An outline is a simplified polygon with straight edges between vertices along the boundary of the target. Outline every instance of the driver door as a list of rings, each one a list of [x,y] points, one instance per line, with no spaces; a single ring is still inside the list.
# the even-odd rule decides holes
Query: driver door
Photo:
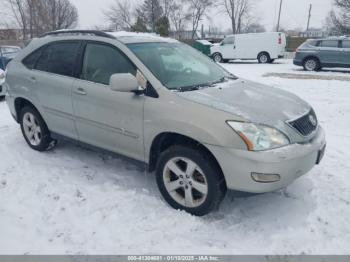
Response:
[[[234,59],[236,58],[236,54],[235,37],[233,36],[228,36],[223,40],[221,48],[222,52],[223,59]]]
[[[143,138],[143,118],[144,96],[139,96],[132,93],[117,92],[110,89],[109,83],[111,75],[118,73],[129,73],[136,75],[136,67],[117,47],[103,43],[89,42],[86,45],[82,60],[82,67],[79,78],[73,83],[73,105],[78,135],[80,141],[124,155],[131,158],[144,161]]]

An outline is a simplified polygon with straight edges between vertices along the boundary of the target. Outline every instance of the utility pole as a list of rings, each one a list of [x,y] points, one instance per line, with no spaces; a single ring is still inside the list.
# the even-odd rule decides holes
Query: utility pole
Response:
[[[306,31],[310,30],[309,29],[311,17],[312,5],[311,3],[310,5],[308,18],[307,27]]]
[[[278,19],[276,30],[278,32],[280,28],[280,24],[281,14],[282,8],[283,0],[280,0],[280,5]]]

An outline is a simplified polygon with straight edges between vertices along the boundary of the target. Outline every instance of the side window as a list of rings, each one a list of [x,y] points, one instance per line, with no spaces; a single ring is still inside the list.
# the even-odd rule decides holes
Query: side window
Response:
[[[22,63],[29,69],[33,69],[35,66],[35,65],[41,54],[41,49],[39,49],[33,52],[24,59],[23,59]]]
[[[342,47],[345,48],[349,48],[350,50],[350,40],[346,40],[344,41],[343,42]]]
[[[57,43],[51,44],[42,50],[41,55],[39,59],[36,64],[35,69],[61,75],[67,76],[71,76],[73,75],[76,58],[78,48],[79,44],[78,42],[61,42]]]
[[[337,48],[339,47],[339,44],[337,40],[324,40],[322,41],[320,46],[322,47]]]
[[[130,73],[136,76],[136,68],[128,58],[120,51],[113,47],[101,44],[92,44],[88,43],[86,47],[84,56],[84,60],[81,75],[81,79],[93,82],[107,85],[109,84],[111,75],[118,73]]]
[[[228,37],[223,40],[223,45],[233,45],[234,43],[234,39],[235,41],[234,37]]]

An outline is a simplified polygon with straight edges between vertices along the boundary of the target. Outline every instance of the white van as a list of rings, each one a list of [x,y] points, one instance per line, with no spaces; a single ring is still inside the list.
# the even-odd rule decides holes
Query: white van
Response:
[[[251,59],[258,59],[259,63],[273,63],[275,59],[283,57],[285,52],[286,44],[286,37],[284,33],[274,32],[267,33],[256,33],[233,35],[228,36],[219,44],[213,45],[211,48],[211,56],[215,62],[228,62],[229,60],[240,59],[246,60]]]

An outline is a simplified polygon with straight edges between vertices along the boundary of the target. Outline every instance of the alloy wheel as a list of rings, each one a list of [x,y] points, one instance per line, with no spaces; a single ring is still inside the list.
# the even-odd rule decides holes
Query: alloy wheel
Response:
[[[317,65],[316,61],[312,59],[308,60],[305,62],[305,68],[309,71],[314,71],[316,69]]]
[[[25,135],[32,146],[37,146],[41,143],[42,137],[42,131],[37,119],[36,118],[32,113],[27,112],[27,113],[24,114],[23,119],[23,127]]]
[[[165,187],[170,196],[179,204],[190,208],[194,208],[198,207],[203,204],[207,197],[208,193],[208,185],[206,177],[200,167],[194,162],[187,158],[183,158],[177,157],[169,160],[164,167],[163,174],[163,179]]]

